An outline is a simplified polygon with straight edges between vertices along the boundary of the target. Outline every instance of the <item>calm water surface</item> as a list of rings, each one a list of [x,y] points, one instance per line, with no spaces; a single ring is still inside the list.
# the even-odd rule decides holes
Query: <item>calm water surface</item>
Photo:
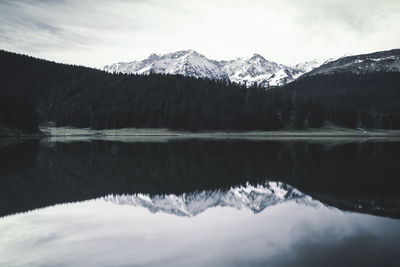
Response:
[[[62,141],[40,140],[17,142],[0,142],[0,266],[400,266],[400,142],[362,142],[356,140],[316,142],[308,141],[228,141],[196,140],[157,142],[82,141],[66,139]]]

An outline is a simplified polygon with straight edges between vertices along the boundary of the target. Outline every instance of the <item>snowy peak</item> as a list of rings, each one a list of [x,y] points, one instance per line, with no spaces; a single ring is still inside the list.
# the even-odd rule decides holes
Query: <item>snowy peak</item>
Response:
[[[265,58],[260,55],[261,54],[255,53],[251,56],[251,59],[258,59],[265,60]]]
[[[219,66],[227,73],[231,81],[238,83],[245,84],[246,86],[250,86],[254,84],[265,87],[282,85],[292,81],[304,73],[294,68],[266,60],[265,58],[258,54],[254,54],[250,57],[243,57],[228,61],[222,61],[218,62]]]
[[[116,73],[124,73],[147,74],[154,73],[177,74],[199,78],[204,78],[222,80],[229,80],[229,77],[221,70],[219,66],[215,64],[204,56],[193,50],[186,50],[184,51],[179,51],[162,55],[152,54],[147,58],[141,61],[135,61],[123,63],[118,63],[110,65],[104,67],[104,70]]]
[[[122,205],[130,205],[143,207],[154,213],[158,212],[162,212],[179,216],[186,216],[190,217],[195,216],[213,207],[231,207],[239,209],[246,209],[250,210],[254,213],[258,213],[270,206],[289,201],[293,201],[314,206],[323,204],[302,193],[296,189],[280,182],[267,182],[263,185],[253,186],[248,184],[245,186],[233,187],[226,191],[217,190],[213,191],[203,191],[194,193],[178,195],[157,195],[153,196],[141,194],[129,195],[111,195],[104,198],[107,201]]]
[[[345,72],[349,72],[357,74],[369,72],[382,71],[400,71],[400,49],[391,50],[359,55],[351,56],[345,56],[335,60],[328,61],[303,76],[310,76],[320,74],[329,74]]]
[[[276,63],[268,61],[264,58],[258,54],[254,54],[254,55],[250,57],[246,57],[238,58],[234,60],[226,61],[222,61],[218,62],[219,66],[226,72],[232,82],[243,83],[249,86],[253,85],[254,83],[259,84],[264,84],[268,79],[273,74],[280,70],[280,65]]]

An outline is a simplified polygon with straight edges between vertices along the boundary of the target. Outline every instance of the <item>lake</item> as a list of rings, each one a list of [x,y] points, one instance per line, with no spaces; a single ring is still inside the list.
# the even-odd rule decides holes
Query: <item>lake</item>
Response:
[[[364,140],[360,138],[287,140],[205,139],[116,138],[112,140],[89,138],[48,138],[16,141],[0,140],[0,266],[400,266],[400,142],[389,139]]]

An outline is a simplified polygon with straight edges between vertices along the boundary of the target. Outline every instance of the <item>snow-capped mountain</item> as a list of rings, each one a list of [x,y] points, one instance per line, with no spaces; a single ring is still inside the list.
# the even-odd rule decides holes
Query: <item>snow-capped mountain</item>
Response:
[[[300,70],[273,62],[267,60],[259,54],[252,55],[254,56],[238,58],[234,60],[224,61],[216,61],[216,64],[220,66],[227,74],[232,82],[243,83],[249,86],[255,84],[267,87],[281,85],[287,83],[296,79],[299,75],[304,74]]]
[[[107,66],[104,67],[104,70],[109,72],[122,73],[148,74],[153,73],[178,74],[200,78],[204,78],[222,80],[229,80],[229,78],[226,74],[220,67],[204,56],[192,50],[185,51],[179,51],[162,55],[152,54],[146,59],[139,61],[135,61],[124,63],[118,63]]]
[[[400,71],[400,49],[392,50],[353,56],[345,55],[341,57],[324,60],[315,59],[292,66],[283,65],[267,60],[259,54],[255,54],[250,57],[240,57],[233,60],[224,60],[220,61],[209,59],[203,55],[191,50],[181,51],[160,55],[152,54],[147,59],[123,63],[117,63],[105,66],[104,70],[109,72],[122,73],[148,74],[153,73],[178,74],[200,78],[220,80],[224,80],[251,86],[255,84],[265,87],[284,85],[302,76],[321,74],[329,74],[339,72],[346,72],[361,73],[373,71]]]
[[[226,61],[211,60],[193,50],[188,50],[160,55],[152,54],[146,59],[139,61],[112,64],[104,67],[105,71],[117,73],[127,73],[144,74],[155,73],[178,74],[195,77],[221,80],[228,80],[248,86],[255,84],[267,87],[272,86],[282,85],[292,81],[303,74],[307,71],[318,66],[318,62],[308,63],[303,63],[302,67],[293,67],[284,65],[269,61],[258,54],[248,57],[244,57]]]
[[[309,72],[305,73],[304,76],[308,76],[320,74],[330,74],[344,72],[350,72],[358,74],[367,72],[382,71],[400,71],[400,49],[395,49],[391,50],[366,54],[351,56],[346,56],[333,60],[329,61],[314,69]]]
[[[239,209],[249,209],[254,213],[258,213],[270,206],[289,201],[293,201],[307,205],[314,206],[323,206],[323,204],[302,193],[296,189],[280,182],[273,182],[269,181],[263,185],[253,186],[248,184],[245,186],[233,187],[226,191],[217,190],[213,191],[204,191],[187,194],[177,195],[157,195],[153,196],[141,194],[129,195],[111,195],[104,197],[104,200],[123,205],[130,205],[143,207],[154,213],[161,212],[182,216],[186,216],[191,217],[201,213],[210,208],[215,207],[231,207]]]

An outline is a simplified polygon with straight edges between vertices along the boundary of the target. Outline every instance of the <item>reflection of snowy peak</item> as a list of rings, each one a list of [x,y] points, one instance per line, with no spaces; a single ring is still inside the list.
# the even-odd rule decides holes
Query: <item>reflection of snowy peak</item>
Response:
[[[124,63],[117,63],[103,67],[105,71],[117,73],[125,73],[146,74],[155,73],[178,74],[195,77],[222,80],[228,80],[248,86],[255,84],[262,86],[273,86],[282,85],[292,81],[301,75],[315,67],[319,66],[317,61],[310,63],[305,68],[305,64],[302,68],[287,66],[266,60],[259,53],[247,58],[243,57],[227,61],[218,61],[209,59],[202,55],[192,50],[188,50],[160,55],[152,54],[146,59],[139,61],[135,61]]]
[[[259,213],[267,207],[291,200],[309,205],[321,205],[320,202],[312,200],[312,198],[303,194],[296,189],[288,185],[278,182],[268,182],[263,186],[260,185],[256,186],[249,185],[231,188],[227,191],[215,190],[217,191],[205,191],[187,194],[178,195],[161,195],[151,196],[142,194],[128,195],[111,195],[104,198],[105,200],[124,205],[142,206],[152,212],[163,212],[180,216],[194,216],[203,212],[209,208],[216,207],[233,207],[239,209],[248,209],[255,213]]]
[[[125,73],[147,74],[154,73],[178,74],[195,77],[222,80],[229,80],[228,76],[225,73],[219,66],[215,64],[204,56],[192,50],[185,51],[180,51],[161,55],[151,54],[148,58],[141,61],[136,61],[124,63],[118,63],[107,66],[103,69],[110,72]]]

